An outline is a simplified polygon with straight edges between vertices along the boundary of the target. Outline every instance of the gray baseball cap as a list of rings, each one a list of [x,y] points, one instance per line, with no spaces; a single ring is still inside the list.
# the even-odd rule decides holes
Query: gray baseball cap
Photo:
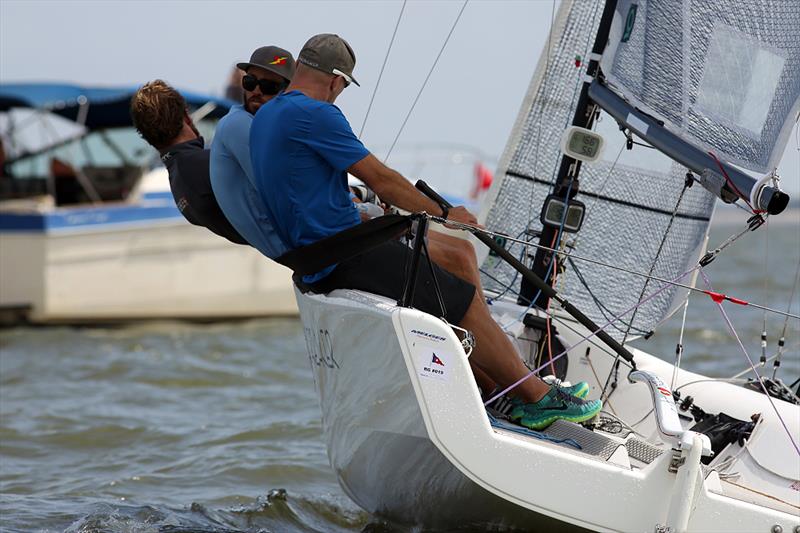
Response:
[[[289,81],[292,79],[295,69],[295,61],[291,53],[277,46],[264,46],[255,50],[252,54],[249,62],[242,62],[237,64],[238,68],[245,71],[250,67],[254,66],[262,68],[275,73]]]
[[[338,75],[343,75],[358,86],[361,86],[352,75],[356,60],[354,52],[348,43],[337,34],[319,34],[312,37],[305,43],[298,57],[298,62],[327,73]]]

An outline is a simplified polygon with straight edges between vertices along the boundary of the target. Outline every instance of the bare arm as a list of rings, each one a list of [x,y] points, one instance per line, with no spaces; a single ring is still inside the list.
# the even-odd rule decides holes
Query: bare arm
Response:
[[[407,180],[400,174],[382,163],[370,153],[365,157],[348,168],[348,172],[360,179],[368,186],[382,199],[391,204],[407,211],[414,212],[424,211],[433,215],[442,215],[442,209],[438,204],[421,193]],[[473,224],[477,224],[477,218],[461,206],[450,208],[448,219]]]

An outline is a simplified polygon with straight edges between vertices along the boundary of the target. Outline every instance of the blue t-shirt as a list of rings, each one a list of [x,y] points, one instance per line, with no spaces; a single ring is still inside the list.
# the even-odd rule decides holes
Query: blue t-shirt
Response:
[[[256,185],[278,235],[290,249],[299,248],[359,224],[360,217],[350,197],[346,169],[367,156],[369,152],[354,134],[348,122],[337,106],[311,98],[298,91],[292,91],[277,96],[260,108],[253,120],[250,132],[251,156]],[[330,267],[323,272],[303,278],[307,282],[315,282],[332,271]]]
[[[276,232],[268,215],[267,210],[256,188],[250,156],[249,139],[249,130],[254,117],[244,109],[242,105],[235,105],[218,124],[211,147],[210,168],[211,185],[218,204],[227,218],[238,232],[254,247],[266,256],[273,259],[283,254],[287,249]]]

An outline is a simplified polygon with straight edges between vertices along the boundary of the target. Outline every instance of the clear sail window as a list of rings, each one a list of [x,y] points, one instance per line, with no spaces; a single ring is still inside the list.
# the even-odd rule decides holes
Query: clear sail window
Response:
[[[768,117],[778,83],[783,72],[785,61],[778,50],[770,48],[751,37],[719,22],[714,28],[706,57],[703,75],[695,104],[696,110],[722,123],[747,132],[758,138]]]

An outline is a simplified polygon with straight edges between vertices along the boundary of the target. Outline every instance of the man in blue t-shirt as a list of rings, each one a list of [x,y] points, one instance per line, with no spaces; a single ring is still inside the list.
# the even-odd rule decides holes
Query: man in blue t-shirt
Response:
[[[477,224],[477,219],[462,206],[446,210],[420,193],[400,174],[384,165],[368,151],[353,133],[344,115],[333,103],[347,86],[357,83],[353,75],[355,55],[349,44],[337,35],[323,34],[311,37],[298,56],[295,75],[287,90],[259,109],[252,123],[250,135],[251,156],[257,187],[279,237],[289,249],[302,247],[357,225],[360,218],[350,198],[347,177],[348,172],[363,181],[386,202],[411,212],[425,211],[458,222]],[[507,386],[519,381],[529,373],[510,340],[493,320],[482,294],[477,293],[474,285],[437,266],[435,276],[441,286],[448,320],[472,331],[478,343],[470,359],[498,385]],[[305,279],[317,293],[339,288],[359,289],[396,299],[400,297],[408,248],[399,241],[390,241],[367,253],[347,260]],[[558,418],[579,422],[594,417],[602,407],[600,400],[586,401],[571,395],[569,390],[549,386],[535,376],[520,383],[514,390],[515,404],[510,416],[527,427],[539,430]],[[419,283],[427,287],[416,291],[415,307],[431,314],[439,314],[438,300],[433,296],[433,276],[424,268],[419,271]],[[585,384],[580,384],[582,394],[589,391]]]
[[[273,227],[268,217],[265,206],[255,187],[250,155],[249,134],[253,116],[259,108],[285,89],[294,74],[294,60],[290,52],[276,46],[265,46],[254,50],[249,62],[238,63],[237,67],[246,73],[241,80],[244,96],[243,105],[233,106],[229,112],[219,123],[216,129],[211,148],[210,166],[211,184],[218,203],[227,218],[236,229],[254,247],[266,256],[273,259],[283,254],[287,249]]]

